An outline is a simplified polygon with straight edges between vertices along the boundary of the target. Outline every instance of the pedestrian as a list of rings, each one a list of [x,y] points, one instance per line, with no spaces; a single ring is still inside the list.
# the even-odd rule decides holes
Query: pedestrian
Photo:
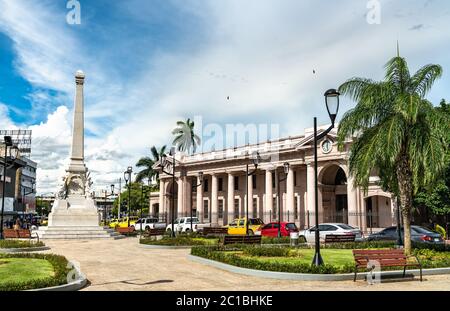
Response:
[[[19,230],[21,227],[21,223],[19,217],[18,219],[17,217],[16,222],[14,226],[14,230]]]

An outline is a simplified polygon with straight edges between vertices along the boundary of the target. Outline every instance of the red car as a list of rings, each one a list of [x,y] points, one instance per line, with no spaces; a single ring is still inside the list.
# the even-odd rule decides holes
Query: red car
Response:
[[[260,233],[263,236],[273,237],[277,237],[278,235],[279,222],[272,222],[263,226]],[[281,222],[281,236],[285,237],[290,235],[291,232],[297,232],[299,231],[295,224],[296,223],[286,222]]]

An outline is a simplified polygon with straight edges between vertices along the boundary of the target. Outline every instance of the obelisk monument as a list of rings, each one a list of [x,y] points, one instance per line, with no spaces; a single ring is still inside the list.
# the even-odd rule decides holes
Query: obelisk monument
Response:
[[[52,207],[52,211],[49,215],[48,228],[40,230],[41,238],[70,239],[99,238],[108,238],[115,235],[112,231],[99,226],[100,218],[97,208],[90,192],[91,184],[87,167],[84,162],[84,90],[85,74],[81,71],[77,71],[75,75],[76,90],[74,104],[74,111],[72,141],[70,163],[66,171],[63,184],[57,195],[56,199]]]

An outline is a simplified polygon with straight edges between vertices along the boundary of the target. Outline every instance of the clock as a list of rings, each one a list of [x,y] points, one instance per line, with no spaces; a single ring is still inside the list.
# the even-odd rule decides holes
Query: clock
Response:
[[[323,141],[322,146],[321,145],[323,153],[327,154],[331,152],[332,150],[332,143],[329,139],[325,139],[327,140]]]

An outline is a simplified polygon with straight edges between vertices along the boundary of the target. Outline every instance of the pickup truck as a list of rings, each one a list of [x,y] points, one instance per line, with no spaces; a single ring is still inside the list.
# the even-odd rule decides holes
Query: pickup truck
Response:
[[[157,229],[165,229],[166,227],[166,223],[164,222],[159,222],[159,219],[155,217],[150,217],[146,218],[143,218],[138,220],[134,226],[135,226],[135,230],[140,231],[142,227],[142,230]]]
[[[191,230],[191,217],[180,217],[182,218],[177,218],[174,222],[174,228],[175,232],[190,232]],[[201,224],[198,218],[199,217],[192,217],[192,231],[195,232],[200,231],[205,227],[209,226],[209,224]],[[166,227],[166,231],[170,232],[171,230],[172,232],[172,225],[170,222]]]

